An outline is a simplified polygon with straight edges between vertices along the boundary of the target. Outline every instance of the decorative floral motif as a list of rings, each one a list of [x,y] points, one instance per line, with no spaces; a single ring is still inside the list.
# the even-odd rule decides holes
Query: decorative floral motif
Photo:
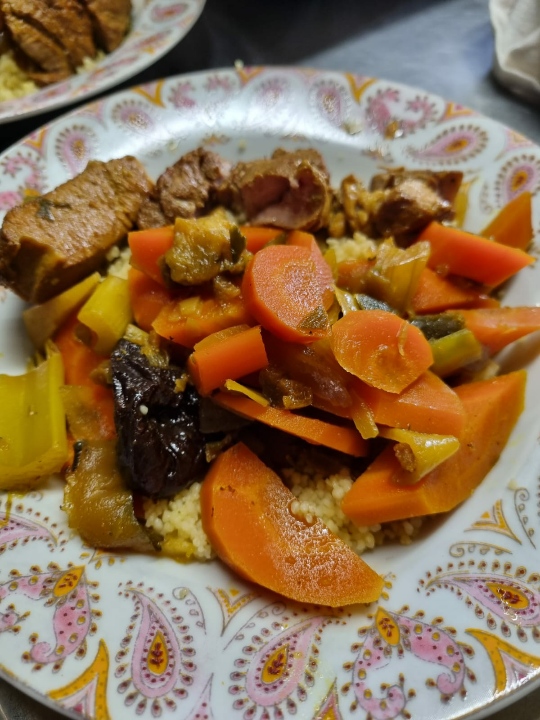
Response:
[[[366,639],[357,647],[353,647],[358,653],[352,668],[352,685],[357,704],[375,720],[387,720],[403,714],[409,700],[415,697],[416,691],[412,688],[406,693],[406,676],[397,669],[397,662],[410,654],[427,663],[426,672],[435,672],[436,678],[428,676],[425,680],[426,687],[438,689],[441,697],[447,699],[459,692],[463,694],[466,668],[462,650],[453,637],[455,629],[441,629],[442,617],[428,624],[421,620],[422,612],[411,618],[403,614],[390,612],[379,606],[372,625],[361,630]],[[384,683],[382,696],[376,693],[376,675],[388,666],[396,671],[393,684]],[[385,672],[386,679],[393,674]]]
[[[60,133],[55,143],[55,153],[59,160],[66,168],[70,177],[74,176],[82,172],[92,157],[96,157],[97,153],[98,141],[95,132],[89,128],[82,125],[75,125]]]
[[[494,694],[497,696],[508,692],[518,687],[538,673],[540,669],[540,658],[516,648],[509,643],[491,633],[475,629],[467,630],[471,636],[481,643],[488,654],[492,664],[495,676]]]
[[[42,601],[47,608],[53,608],[52,629],[54,636],[53,644],[47,640],[39,640],[39,632],[30,635],[31,649],[23,653],[23,659],[34,664],[35,668],[50,664],[55,672],[59,670],[67,657],[73,654],[80,658],[86,654],[86,638],[97,630],[93,618],[99,614],[92,609],[92,602],[98,599],[97,595],[90,593],[90,587],[97,587],[97,583],[87,583],[83,567],[71,567],[66,571],[51,563],[48,571],[44,572],[38,567],[31,568],[31,575],[22,575],[14,569],[10,574],[10,579],[0,585],[0,601],[10,597],[16,599],[24,597],[34,601]]]
[[[181,17],[188,11],[189,6],[186,2],[177,3],[166,5],[156,4],[151,10],[151,17],[153,22],[158,23],[168,23],[177,20]]]
[[[451,713],[470,716],[540,674],[540,574],[524,569],[537,566],[538,501],[540,369],[530,366],[527,404],[520,429],[488,481],[465,504],[387,566],[391,553],[373,552],[372,562],[379,571],[388,573],[379,608],[350,607],[339,611],[294,604],[260,592],[215,564],[187,567],[162,558],[109,553],[87,548],[70,530],[62,511],[62,485],[50,483],[27,495],[0,495],[0,673],[90,720],[132,720],[138,717],[168,717],[178,720],[383,720],[418,715],[443,720]],[[381,164],[448,166],[464,171],[468,196],[467,226],[482,228],[498,207],[524,190],[531,190],[537,225],[540,199],[540,150],[515,133],[463,107],[400,85],[361,76],[295,68],[242,68],[167,79],[94,102],[38,131],[0,157],[0,214],[26,197],[41,193],[72,176],[95,152],[105,159],[127,151],[140,157],[154,177],[187,149],[202,143],[234,159],[261,156],[280,146],[322,146],[333,178],[353,171],[366,178]],[[170,42],[169,26],[190,22],[203,0],[146,0],[144,11],[150,26],[92,73],[76,79],[79,93],[93,92]],[[21,315],[14,296],[5,293],[0,310],[0,372],[12,372],[13,318]],[[523,286],[511,287],[513,305],[540,304],[536,266]],[[511,460],[517,449],[527,465],[524,471]],[[37,97],[20,107],[37,109]],[[414,613],[408,608],[421,600],[421,609]]]
[[[149,704],[153,716],[159,714],[164,707],[174,711],[177,701],[186,698],[199,669],[196,662],[195,638],[192,633],[198,629],[195,618],[200,617],[200,611],[196,611],[194,616],[187,618],[179,614],[177,608],[160,594],[157,603],[145,593],[142,583],[135,586],[129,582],[125,586],[122,594],[135,602],[135,609],[122,644],[122,648],[116,655],[118,664],[115,674],[117,678],[122,678],[130,672],[130,676],[119,684],[118,691],[125,695],[125,706],[135,705],[137,714],[143,714]],[[192,610],[197,606],[188,590],[183,601],[191,599]],[[130,663],[127,662],[132,644],[133,648]]]
[[[494,532],[507,537],[519,543],[521,542],[515,534],[509,525],[504,514],[502,500],[496,501],[491,509],[482,513],[481,517],[471,525],[471,530],[481,530]]]
[[[98,651],[91,665],[73,681],[63,687],[50,691],[47,696],[56,701],[64,708],[78,713],[86,717],[95,718],[95,720],[110,720],[107,699],[107,682],[109,667],[109,655],[107,647],[104,641],[100,640]]]
[[[521,193],[527,191],[536,194],[540,188],[540,159],[537,154],[526,154],[511,158],[502,168],[498,175],[494,186],[494,190],[497,206],[501,207]]]
[[[0,161],[0,177],[9,178],[10,190],[0,191],[0,211],[6,211],[15,205],[19,204],[25,197],[37,194],[41,194],[44,190],[45,180],[43,169],[33,153],[20,151],[12,155],[5,156]]]
[[[261,719],[267,717],[270,707],[274,715],[282,715],[285,710],[292,715],[298,711],[298,702],[306,701],[308,688],[313,686],[318,663],[317,659],[322,627],[330,621],[325,617],[313,617],[283,629],[275,635],[276,625],[261,628],[257,635],[252,636],[251,643],[243,648],[243,656],[234,663],[238,669],[230,675],[232,683],[229,687],[229,692],[236,698],[233,703],[233,709],[241,709],[245,719],[256,718],[262,708]]]
[[[455,164],[469,160],[481,154],[487,145],[488,139],[486,131],[475,125],[461,125],[456,128],[446,129],[426,145],[420,148],[411,147],[407,148],[407,154],[414,160],[425,163],[432,163],[444,165]]]
[[[413,96],[409,93],[403,93],[402,88],[385,87],[387,88],[377,90],[371,97],[367,92],[366,111],[366,117],[369,125],[383,136],[387,136],[389,128],[392,128],[391,138],[395,138],[410,134],[425,127],[435,119],[436,109],[432,99],[427,96]]]

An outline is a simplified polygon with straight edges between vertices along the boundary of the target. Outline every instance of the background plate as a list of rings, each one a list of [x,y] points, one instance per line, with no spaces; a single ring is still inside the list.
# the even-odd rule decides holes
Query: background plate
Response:
[[[132,77],[154,63],[181,40],[186,35],[198,18],[205,4],[205,0],[132,0],[133,10],[132,29],[120,47],[108,55],[90,71],[75,75],[64,81],[42,88],[28,96],[8,101],[0,102],[0,123],[4,123],[38,114],[74,103],[106,90]]]
[[[103,553],[87,547],[69,533],[61,508],[62,485],[54,480],[30,494],[0,496],[0,547],[4,552],[0,572],[0,673],[12,683],[68,714],[83,713],[96,720],[167,716],[180,720],[205,717],[217,720],[287,718],[412,718],[437,720],[483,715],[535,686],[540,671],[539,518],[538,512],[540,363],[538,338],[530,338],[505,356],[506,369],[527,364],[529,371],[527,406],[498,464],[471,498],[453,513],[426,524],[423,536],[408,547],[383,546],[366,558],[387,580],[379,605],[334,611],[289,603],[238,580],[219,563],[183,565],[161,558]],[[28,191],[41,193],[82,170],[90,158],[105,159],[131,153],[142,159],[154,177],[183,153],[203,143],[232,159],[261,157],[277,147],[316,147],[323,153],[335,182],[351,171],[367,180],[380,165],[463,169],[469,189],[468,229],[480,230],[499,207],[526,188],[533,193],[535,231],[539,224],[540,149],[524,137],[483,116],[426,92],[383,80],[331,72],[269,67],[216,71],[172,78],[123,92],[83,107],[23,140],[0,157],[0,207],[4,210],[23,199]],[[21,371],[28,351],[20,323],[21,303],[6,292],[0,305],[1,371]],[[527,268],[507,289],[506,304],[538,304],[540,267]]]

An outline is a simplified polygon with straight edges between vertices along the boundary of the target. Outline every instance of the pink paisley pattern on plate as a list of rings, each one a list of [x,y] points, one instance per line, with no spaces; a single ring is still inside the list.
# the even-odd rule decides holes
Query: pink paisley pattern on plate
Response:
[[[388,720],[396,717],[404,711],[407,701],[403,686],[404,679],[396,672],[399,682],[386,688],[382,697],[377,695],[372,689],[377,681],[371,676],[396,660],[403,659],[408,652],[432,666],[444,668],[447,672],[441,672],[434,681],[427,677],[427,684],[437,688],[443,697],[450,697],[463,689],[466,669],[463,654],[457,642],[446,632],[437,625],[431,625],[405,615],[390,612],[378,607],[374,624],[368,631],[368,637],[361,647],[353,668],[353,688],[359,705],[376,720]]]
[[[413,159],[425,162],[444,164],[452,164],[467,161],[478,155],[486,148],[488,140],[487,133],[480,127],[470,124],[446,130],[437,136],[428,144],[421,148],[408,147],[407,154]]]
[[[97,137],[94,131],[82,125],[75,125],[66,129],[58,135],[55,144],[55,154],[67,169],[70,176],[75,176],[84,170],[89,160],[97,155],[98,142]]]
[[[399,135],[406,135],[424,127],[435,118],[435,108],[433,102],[427,96],[423,97],[417,96],[405,102],[404,107],[401,103],[402,95],[401,89],[389,87],[377,90],[375,94],[369,97],[366,102],[366,118],[370,127],[384,135],[392,123],[396,122],[399,126]]]
[[[51,545],[56,544],[56,540],[53,534],[45,527],[36,522],[21,517],[12,513],[0,512],[0,553],[4,551],[7,547],[13,547],[20,542],[24,543],[35,540],[44,540]]]
[[[116,105],[113,109],[112,114],[113,119],[122,129],[127,130],[136,135],[144,135],[151,132],[155,126],[155,120],[148,109],[148,105],[142,102],[136,101],[126,101]]]
[[[168,101],[174,108],[181,109],[189,109],[194,108],[197,104],[195,100],[190,95],[190,93],[194,92],[194,86],[188,81],[186,82],[182,81],[177,83],[176,83],[171,87],[169,92]]]
[[[21,202],[27,194],[40,194],[44,191],[45,181],[43,170],[38,160],[34,157],[33,153],[22,152],[18,152],[14,154],[6,156],[0,163],[0,175],[7,176],[13,179],[12,185],[16,185],[16,189],[8,191],[0,192],[0,210],[7,210]]]
[[[189,618],[184,618],[173,604],[160,595],[158,603],[148,596],[141,585],[135,586],[129,582],[121,593],[135,602],[135,609],[121,647],[115,658],[119,663],[115,674],[119,679],[131,671],[131,676],[120,683],[117,690],[125,696],[125,705],[130,706],[136,704],[136,713],[142,713],[150,702],[152,714],[161,714],[162,708],[175,709],[177,700],[186,698],[198,672],[198,667],[194,660],[196,654],[193,631],[202,625],[200,609],[189,590],[186,595]],[[131,660],[126,662],[133,644]]]
[[[152,8],[151,17],[152,21],[157,23],[168,22],[172,20],[176,20],[186,13],[188,6],[186,3],[174,3],[176,4],[162,5],[158,4]]]
[[[345,92],[345,88],[341,85],[335,82],[326,81],[316,83],[311,91],[312,101],[317,112],[335,127],[341,127],[349,114],[351,105],[350,96]]]
[[[54,568],[49,572],[41,572],[37,567],[35,573],[21,577],[15,570],[11,574],[11,579],[0,585],[0,600],[13,596],[22,595],[32,600],[43,601],[46,607],[54,607],[52,625],[55,641],[53,645],[47,641],[37,642],[38,634],[32,637],[33,646],[30,651],[24,654],[23,658],[38,665],[54,664],[54,669],[58,670],[63,662],[69,655],[76,653],[80,657],[86,653],[85,641],[88,635],[96,629],[93,623],[89,589],[85,576],[84,567],[73,567],[65,571]]]
[[[497,206],[502,207],[518,195],[525,191],[530,191],[534,196],[540,189],[540,157],[535,154],[525,154],[514,157],[506,162],[498,174],[495,183],[494,188]]]
[[[532,627],[540,624],[540,593],[529,588],[523,583],[503,575],[493,574],[484,575],[456,573],[457,574],[447,574],[435,578],[425,587],[429,587],[434,584],[442,588],[458,588],[482,604],[485,608],[509,622],[524,627]]]
[[[233,708],[237,710],[242,709],[245,720],[255,717],[259,709],[264,709],[261,718],[269,717],[270,708],[275,716],[282,717],[284,707],[289,713],[294,714],[298,711],[297,700],[303,703],[307,698],[307,689],[313,685],[318,664],[318,648],[322,629],[328,622],[327,618],[315,616],[296,623],[272,637],[267,628],[261,628],[258,634],[251,637],[251,644],[244,647],[242,652],[250,658],[248,662],[241,658],[235,663],[238,668],[248,667],[233,672],[230,677],[234,684],[229,687],[229,692],[238,698],[233,702]]]

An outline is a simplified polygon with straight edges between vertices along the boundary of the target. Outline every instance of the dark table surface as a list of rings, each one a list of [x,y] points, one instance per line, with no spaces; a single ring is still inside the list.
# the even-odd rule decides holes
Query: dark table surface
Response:
[[[363,0],[274,0],[270,3],[262,0],[208,0],[201,18],[180,44],[154,65],[121,86],[125,87],[181,73],[231,66],[238,60],[250,65],[296,65],[346,71],[398,81],[421,88],[472,108],[513,128],[540,144],[540,107],[524,103],[496,83],[491,74],[494,45],[487,0],[380,0],[374,3]],[[0,680],[0,720],[60,720],[61,716],[30,699]],[[492,720],[540,720],[540,689],[492,715]],[[66,110],[58,111],[0,126],[0,151]]]

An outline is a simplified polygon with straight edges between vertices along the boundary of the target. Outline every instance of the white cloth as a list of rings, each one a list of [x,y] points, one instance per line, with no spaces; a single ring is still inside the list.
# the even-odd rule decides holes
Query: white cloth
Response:
[[[540,103],[540,0],[490,0],[490,11],[495,39],[495,56],[493,70],[496,78],[511,90],[527,99]]]

